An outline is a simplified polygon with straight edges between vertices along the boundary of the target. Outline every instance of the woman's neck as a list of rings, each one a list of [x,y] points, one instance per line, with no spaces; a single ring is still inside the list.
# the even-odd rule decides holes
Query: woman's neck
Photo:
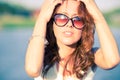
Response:
[[[58,49],[58,52],[60,57],[60,61],[59,60],[58,71],[63,72],[64,68],[65,68],[66,63],[67,63],[66,69],[67,68],[67,70],[71,71],[73,66],[69,66],[74,63],[71,61],[72,59],[70,59],[71,54],[73,53],[75,50],[76,49],[76,45],[74,44],[74,45],[68,46],[68,45],[64,45],[64,44],[58,44],[58,47],[59,49]],[[70,59],[70,60],[69,60]],[[69,61],[69,62],[68,61]],[[68,63],[67,62],[68,62]]]
[[[67,58],[75,51],[75,47],[77,46],[71,46],[61,45],[63,46],[59,46],[59,52],[58,50],[60,58],[63,59]]]
[[[61,45],[59,45],[59,52],[58,50],[60,58],[59,65],[63,67],[64,69],[67,62],[68,64],[67,63],[67,68],[70,68],[69,70],[71,70],[72,65],[71,67],[68,65],[70,65],[74,62],[70,61],[73,59],[70,59],[71,55],[75,50],[76,48],[75,49],[76,46],[75,45],[71,46]],[[68,61],[69,61],[70,62],[68,62]]]

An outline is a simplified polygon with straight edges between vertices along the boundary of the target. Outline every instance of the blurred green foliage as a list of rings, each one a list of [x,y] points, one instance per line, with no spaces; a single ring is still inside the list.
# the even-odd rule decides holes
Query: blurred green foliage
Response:
[[[112,10],[105,13],[104,12],[104,16],[107,21],[109,25],[116,27],[120,27],[120,8],[119,7],[117,8]]]
[[[33,10],[29,10],[19,5],[15,5],[3,2],[0,2],[0,29],[3,28],[14,28],[23,27],[21,28],[26,27],[34,26],[35,20],[32,15],[33,14]]]
[[[26,28],[24,27],[30,27],[34,26],[35,21],[36,20],[31,17],[26,17],[19,15],[13,15],[15,16],[8,14],[4,14],[6,15],[0,15],[0,27],[3,28],[24,28],[22,27]]]
[[[19,28],[17,27],[22,28],[29,27],[33,27],[35,23],[35,19],[33,15],[34,11],[35,10],[29,10],[19,5],[11,4],[3,2],[0,2],[0,29],[3,28]],[[118,8],[113,10],[112,10],[104,13],[103,11],[103,13],[105,17],[105,18],[110,26],[119,27],[120,27],[120,8]]]
[[[26,16],[30,16],[32,12],[32,10],[25,9],[25,8],[19,5],[17,5],[13,4],[15,5],[3,2],[0,2],[0,14],[3,14],[8,13],[14,15],[19,15]]]

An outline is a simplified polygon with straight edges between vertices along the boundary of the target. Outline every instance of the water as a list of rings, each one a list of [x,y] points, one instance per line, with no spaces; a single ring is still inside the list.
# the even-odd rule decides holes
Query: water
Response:
[[[120,80],[120,64],[118,65],[114,68],[109,70],[104,70],[98,67],[95,74],[94,80]],[[120,53],[120,28],[111,28],[111,30],[113,34],[113,36],[114,36],[118,46],[118,48]],[[95,46],[99,46],[99,45],[98,42],[99,44],[98,38],[96,33],[95,35]]]
[[[32,33],[32,29],[22,29],[8,30],[4,29],[6,30],[1,30],[0,33],[0,80],[34,80],[28,76],[25,71],[24,68],[25,55],[28,43],[28,41]],[[94,80],[120,80],[120,65],[118,65],[118,66],[110,70],[103,70],[99,68],[97,68],[97,70],[95,74]],[[116,40],[119,47],[119,52],[120,50],[120,30],[115,28],[113,29],[112,30],[112,31],[114,35]],[[98,42],[98,38],[96,36],[95,41],[95,46],[99,46]]]

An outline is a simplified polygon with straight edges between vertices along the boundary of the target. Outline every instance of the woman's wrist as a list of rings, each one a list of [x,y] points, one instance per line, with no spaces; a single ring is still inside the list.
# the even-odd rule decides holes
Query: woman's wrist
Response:
[[[31,38],[30,36],[30,41],[34,39],[38,39],[43,40],[45,41],[45,37],[41,35],[36,35],[32,34]]]

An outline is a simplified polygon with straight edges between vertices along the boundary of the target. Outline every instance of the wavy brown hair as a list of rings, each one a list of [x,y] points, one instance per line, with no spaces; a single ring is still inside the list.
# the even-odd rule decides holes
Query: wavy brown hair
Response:
[[[94,21],[90,14],[88,12],[84,3],[82,2],[80,2],[79,10],[79,14],[83,16],[85,24],[85,25],[82,30],[82,34],[80,39],[77,43],[77,45],[76,49],[70,56],[66,64],[66,65],[66,67],[69,62],[71,60],[73,61],[73,65],[72,72],[69,73],[73,73],[75,74],[77,78],[82,79],[87,72],[90,66],[91,67],[94,63],[94,55],[92,51],[92,47],[94,42]],[[47,27],[46,40],[47,38],[48,44],[46,46],[45,51],[44,62],[43,73],[43,77],[46,74],[49,69],[53,66],[55,62],[59,62],[60,61],[60,57],[58,51],[58,45],[57,45],[55,36],[53,30],[53,21],[54,21],[52,17],[51,20],[48,22]],[[56,10],[59,6],[60,5],[57,5],[53,14],[53,16]],[[67,71],[67,68],[65,67],[63,74],[64,75],[65,75],[65,71]],[[84,73],[84,74],[82,73],[83,71]]]

